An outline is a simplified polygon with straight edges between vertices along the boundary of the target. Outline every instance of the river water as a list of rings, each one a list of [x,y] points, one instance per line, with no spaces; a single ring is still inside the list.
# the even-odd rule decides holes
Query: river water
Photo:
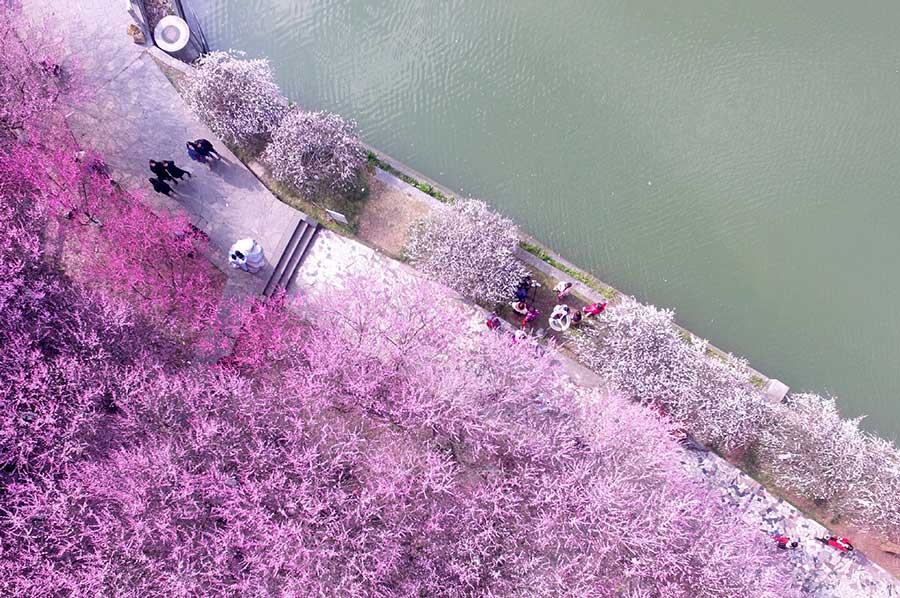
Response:
[[[483,198],[538,238],[608,282],[651,303],[676,308],[681,323],[724,349],[746,356],[756,368],[798,389],[835,394],[846,415],[870,414],[865,426],[895,439],[900,429],[896,392],[900,383],[900,281],[898,275],[900,204],[900,3],[896,0],[752,0],[596,0],[547,2],[534,0],[190,0],[213,47],[243,49],[252,57],[270,57],[285,94],[307,108],[332,110],[357,120],[366,141],[453,189]]]

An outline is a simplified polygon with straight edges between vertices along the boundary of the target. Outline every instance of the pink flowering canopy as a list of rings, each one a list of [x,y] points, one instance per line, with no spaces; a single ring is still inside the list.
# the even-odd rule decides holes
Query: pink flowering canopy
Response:
[[[433,310],[434,288],[416,285],[394,294],[364,280],[302,308],[321,317],[302,318],[278,301],[249,306],[240,318],[234,355],[217,363],[185,359],[157,342],[168,337],[164,321],[144,318],[115,294],[95,295],[48,262],[41,243],[47,220],[35,203],[4,193],[1,204],[5,298],[0,341],[11,350],[2,355],[3,408],[0,412],[3,510],[0,586],[9,595],[40,596],[57,593],[147,595],[575,595],[772,596],[784,574],[757,534],[737,533],[739,520],[680,473],[676,446],[665,440],[665,426],[633,405],[565,388],[552,356],[494,334],[471,336],[463,321],[448,321]],[[386,309],[364,315],[373,303]]]

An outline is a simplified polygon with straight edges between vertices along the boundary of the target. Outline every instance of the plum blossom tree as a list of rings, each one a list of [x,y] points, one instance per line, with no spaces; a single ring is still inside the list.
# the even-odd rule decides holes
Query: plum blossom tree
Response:
[[[201,269],[188,281],[175,269],[195,270],[198,239],[185,240],[184,220],[155,214],[93,170],[71,160],[71,147],[50,151],[37,135],[0,145],[0,490],[0,594],[15,596],[82,595],[217,595],[602,596],[792,596],[781,562],[763,549],[763,539],[680,471],[679,457],[661,421],[632,403],[570,388],[553,356],[495,333],[472,334],[464,321],[445,318],[455,304],[433,283],[390,290],[363,279],[290,311],[283,300],[252,305],[241,315],[234,355],[218,363],[187,358],[165,340],[191,316],[195,291],[206,288]],[[184,306],[176,318],[153,315],[172,301]],[[57,241],[65,246],[64,259],[50,259],[46,249]],[[172,260],[160,277],[151,268],[159,259]]]
[[[294,108],[286,115],[275,130],[262,158],[277,179],[313,196],[327,192],[350,192],[358,181],[361,169],[365,162],[365,153],[358,139],[355,123],[330,112],[309,112]]]
[[[866,434],[866,439],[863,478],[863,483],[851,485],[847,490],[850,504],[848,509],[852,520],[871,530],[883,533],[893,542],[900,542],[900,453],[894,443],[873,435]]]
[[[441,209],[436,209],[412,226],[405,252],[415,266],[433,278],[466,296],[489,303],[496,303],[508,300],[517,285],[527,272],[515,255],[519,240],[517,228],[511,220],[493,211],[482,201],[474,199],[463,199]]]
[[[21,18],[20,8],[14,3],[0,9],[0,138],[23,133],[34,127],[44,127],[53,120],[57,108],[64,103],[73,101],[82,95],[83,89],[78,83],[77,67],[70,61],[64,61],[62,51],[45,24]]]
[[[749,450],[759,464],[778,486],[811,500],[825,501],[831,510],[864,527],[879,530],[895,539],[900,521],[900,500],[896,499],[900,481],[900,453],[893,444],[861,431],[858,420],[841,419],[834,400],[811,394],[792,394],[783,405],[766,403],[750,382],[750,375],[745,363],[730,356],[724,359],[708,354],[708,343],[694,337],[686,338],[675,326],[673,313],[627,299],[610,309],[591,324],[571,333],[571,348],[585,364],[604,375],[617,388],[636,401],[657,406],[700,437],[726,451]]]
[[[846,419],[841,417],[834,399],[808,393],[788,395],[786,402],[772,407],[771,422],[762,430],[756,451],[760,463],[779,486],[816,501],[824,501],[835,511],[843,514],[850,520],[869,528],[889,530],[893,538],[898,538],[900,519],[900,501],[897,497],[897,490],[900,486],[900,454],[893,444],[860,430],[859,424],[862,418]]]
[[[592,323],[572,332],[572,349],[584,363],[603,375],[626,395],[643,403],[659,406],[675,420],[682,422],[701,438],[727,452],[748,447],[757,437],[766,413],[765,405],[760,394],[750,382],[750,374],[745,362],[731,356],[721,359],[707,354],[708,342],[693,337],[686,339],[675,325],[673,312],[643,305],[627,297],[612,309],[606,311]]]
[[[429,284],[387,295],[375,285],[361,282],[303,307],[306,319],[267,303],[247,311],[234,359],[221,363],[170,364],[164,371],[153,354],[99,352],[91,362],[120,368],[97,399],[112,393],[114,410],[79,405],[84,425],[69,433],[79,449],[47,460],[28,455],[3,482],[1,585],[5,591],[26,596],[64,589],[70,593],[297,595],[604,595],[613,587],[623,596],[788,596],[780,563],[762,548],[764,537],[742,532],[737,518],[680,473],[676,450],[658,419],[621,400],[568,390],[551,357],[492,333],[472,336],[462,322],[439,321],[429,302],[405,302],[400,296],[444,301]],[[52,402],[72,384],[51,374],[32,389]],[[32,428],[41,439],[65,427],[59,419],[45,419],[46,429]],[[18,425],[22,408],[3,410],[4,431]],[[381,297],[387,308],[364,318],[359,315]],[[48,347],[38,342],[32,348],[53,369]],[[95,388],[96,378],[83,378],[78,387]],[[60,310],[44,312],[52,325]]]
[[[860,419],[846,420],[841,417],[833,398],[824,398],[814,394],[795,394],[788,395],[786,406],[777,410],[777,421],[764,428],[758,443],[758,457],[775,481],[781,486],[817,500],[828,501],[842,501],[851,486],[861,482],[865,466],[865,440],[859,428]]]
[[[54,234],[58,256],[68,264],[70,275],[102,288],[114,296],[135,302],[136,312],[159,322],[161,328],[169,330],[186,340],[195,340],[203,331],[218,325],[218,305],[221,295],[221,277],[208,260],[208,239],[193,227],[185,214],[154,211],[137,195],[128,192],[111,182],[106,175],[90,167],[92,155],[79,162],[73,158],[75,146],[62,144],[54,150],[31,143],[19,143],[10,146],[5,154],[0,154],[0,177],[7,187],[44,206],[48,213],[56,216]]]
[[[0,467],[5,472],[20,473],[33,470],[47,474],[63,469],[68,462],[84,453],[87,438],[98,434],[94,412],[110,405],[111,391],[122,378],[116,359],[131,359],[141,351],[135,340],[136,329],[129,310],[108,300],[103,296],[77,288],[43,260],[43,228],[48,220],[44,206],[20,197],[18,189],[0,177],[0,312],[2,319],[0,362],[0,395],[3,407],[0,428]]]
[[[187,79],[185,94],[188,105],[217,135],[227,142],[241,144],[258,141],[260,137],[266,137],[277,125],[287,109],[287,103],[274,80],[270,65],[266,59],[240,59],[233,53],[217,51],[205,55],[198,60],[197,67]]]

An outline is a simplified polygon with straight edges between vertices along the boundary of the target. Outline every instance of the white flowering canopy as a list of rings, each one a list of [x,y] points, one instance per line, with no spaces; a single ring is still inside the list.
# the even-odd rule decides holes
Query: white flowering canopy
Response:
[[[629,396],[644,403],[658,405],[675,420],[684,423],[699,437],[725,451],[729,451],[744,447],[755,440],[766,413],[766,406],[761,393],[750,383],[750,372],[745,362],[732,356],[710,356],[708,342],[692,336],[686,337],[675,324],[673,311],[640,304],[629,297],[613,308],[606,310],[594,321],[573,334],[572,347],[582,362],[603,375],[618,388]]]
[[[365,161],[365,153],[357,136],[355,123],[344,119],[336,114],[322,111],[314,112],[293,109],[284,118],[275,130],[262,158],[277,179],[292,186],[296,189],[310,195],[326,192],[351,192]]]
[[[517,285],[528,272],[515,254],[519,241],[517,228],[511,220],[493,211],[482,201],[474,199],[463,199],[441,209],[435,209],[428,216],[414,224],[406,248],[406,254],[417,267],[442,283],[471,298],[491,303],[505,302],[510,300]]]
[[[242,144],[268,134],[277,126],[287,109],[287,102],[274,80],[270,65],[266,59],[242,60],[233,53],[216,51],[199,58],[196,68],[187,79],[185,94],[189,106],[212,130],[226,142]]]

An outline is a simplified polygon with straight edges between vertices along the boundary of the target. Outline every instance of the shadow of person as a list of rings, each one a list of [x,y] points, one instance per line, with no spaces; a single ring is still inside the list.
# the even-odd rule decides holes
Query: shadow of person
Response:
[[[254,190],[259,189],[261,185],[256,177],[247,169],[237,166],[223,158],[221,161],[216,161],[210,162],[210,172],[217,175],[226,183],[231,186],[248,190]]]

